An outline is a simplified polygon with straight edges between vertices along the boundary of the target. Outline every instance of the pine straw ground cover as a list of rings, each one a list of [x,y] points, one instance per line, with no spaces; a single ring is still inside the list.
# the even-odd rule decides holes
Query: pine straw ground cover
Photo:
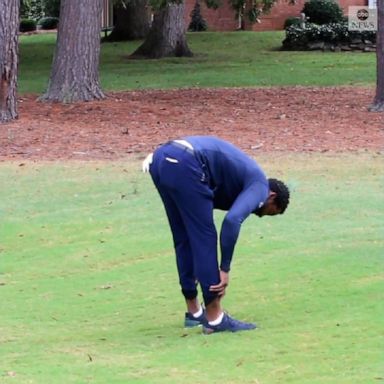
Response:
[[[82,159],[118,159],[133,153],[144,153],[153,149],[160,143],[179,136],[191,134],[216,135],[231,141],[253,155],[273,151],[315,152],[342,151],[380,151],[383,147],[384,114],[367,112],[367,106],[373,101],[374,87],[272,87],[268,88],[240,88],[161,90],[121,92],[109,93],[107,100],[69,105],[38,103],[36,99],[37,95],[22,96],[19,105],[20,117],[17,121],[2,125],[0,131],[0,160],[15,159]]]

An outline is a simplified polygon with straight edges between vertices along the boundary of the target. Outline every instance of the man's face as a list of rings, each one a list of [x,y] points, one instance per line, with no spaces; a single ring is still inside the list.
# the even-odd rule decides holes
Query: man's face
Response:
[[[279,214],[281,214],[281,209],[277,206],[275,201],[276,193],[270,191],[270,195],[263,207],[257,211],[256,215],[260,217],[265,216],[273,216]]]

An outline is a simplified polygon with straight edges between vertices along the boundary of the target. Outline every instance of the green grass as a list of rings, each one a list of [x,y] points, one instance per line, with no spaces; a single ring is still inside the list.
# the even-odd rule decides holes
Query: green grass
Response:
[[[102,44],[100,72],[102,86],[106,91],[137,89],[191,87],[232,87],[314,85],[323,86],[346,85],[374,85],[376,76],[375,55],[371,53],[359,53],[286,52],[278,50],[284,37],[284,32],[242,32],[220,33],[208,32],[204,33],[188,33],[188,42],[195,56],[191,58],[171,58],[159,60],[128,60],[127,56],[133,52],[141,42],[130,42]],[[55,43],[55,35],[21,36],[21,62],[19,74],[19,89],[21,93],[42,93],[47,86]]]
[[[382,159],[374,154],[336,155],[292,155],[260,156],[260,162],[270,174],[287,180],[293,190],[291,206],[284,216],[272,218],[250,218],[244,223],[234,259],[230,287],[223,306],[240,319],[256,321],[261,328],[254,332],[203,336],[198,329],[185,330],[181,327],[184,308],[178,285],[169,231],[160,201],[148,176],[140,173],[138,160],[128,158],[125,162],[7,163],[0,164],[0,369],[0,383],[101,383],[130,383],[267,384],[368,384],[383,381],[383,244]],[[217,213],[216,220],[220,222],[223,213]]]

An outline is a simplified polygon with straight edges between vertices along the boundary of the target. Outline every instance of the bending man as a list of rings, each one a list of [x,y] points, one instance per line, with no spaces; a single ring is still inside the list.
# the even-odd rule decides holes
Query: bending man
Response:
[[[252,213],[258,216],[283,214],[289,202],[289,190],[283,182],[275,179],[267,179],[263,171],[255,161],[232,144],[214,137],[204,136],[190,136],[183,139],[170,141],[160,147],[143,162],[143,170],[150,173],[164,205],[172,232],[181,289],[186,301],[187,309],[185,316],[185,326],[203,325],[203,332],[207,334],[224,331],[233,332],[257,328],[255,324],[238,321],[222,311],[220,302],[227,288],[232,257],[242,222]],[[222,223],[219,240],[221,255],[220,264],[217,253],[218,238],[213,213],[214,208],[228,211]],[[199,283],[202,291],[205,307],[204,311],[198,300],[197,283]]]

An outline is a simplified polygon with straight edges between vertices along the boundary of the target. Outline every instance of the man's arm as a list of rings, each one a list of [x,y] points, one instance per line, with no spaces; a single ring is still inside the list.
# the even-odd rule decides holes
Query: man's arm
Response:
[[[235,201],[225,217],[221,228],[220,237],[221,258],[220,269],[225,272],[229,272],[235,245],[239,235],[242,222],[262,204],[264,203],[268,196],[268,188],[263,184],[259,183],[255,183],[241,193]]]

